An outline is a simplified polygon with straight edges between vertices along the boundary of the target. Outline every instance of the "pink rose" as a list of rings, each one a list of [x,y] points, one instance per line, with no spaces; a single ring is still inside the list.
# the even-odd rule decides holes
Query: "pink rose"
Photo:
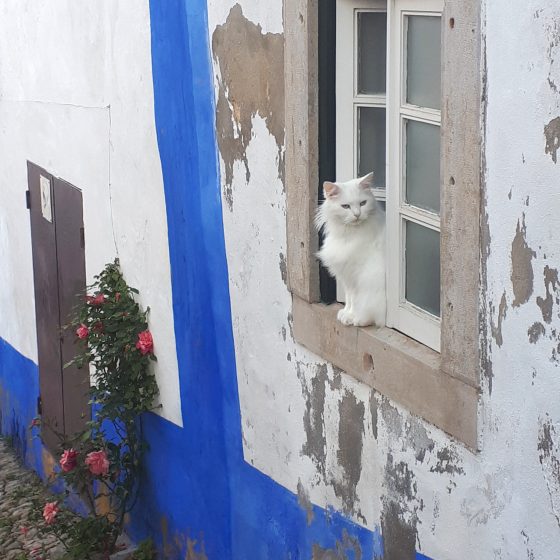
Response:
[[[66,472],[71,472],[76,467],[77,463],[78,452],[73,449],[69,449],[64,451],[59,462],[63,471]]]
[[[120,292],[116,292],[115,297],[115,301],[118,302],[120,301],[121,296]]]
[[[87,326],[83,324],[82,324],[77,328],[76,332],[76,336],[77,334],[78,338],[83,339],[87,338],[89,333],[89,330]]]
[[[143,356],[153,351],[153,339],[150,331],[146,330],[138,334],[138,340],[136,344],[136,348],[140,351]]]
[[[104,450],[98,451],[90,452],[85,459],[85,463],[88,467],[90,471],[93,475],[104,476],[108,474],[109,466],[109,462],[106,455]]]
[[[54,522],[59,510],[57,502],[47,502],[44,507],[43,512],[43,517],[48,525],[50,525]]]
[[[99,293],[95,296],[86,296],[86,302],[94,306],[98,306],[104,304],[105,302],[105,297],[103,293]]]

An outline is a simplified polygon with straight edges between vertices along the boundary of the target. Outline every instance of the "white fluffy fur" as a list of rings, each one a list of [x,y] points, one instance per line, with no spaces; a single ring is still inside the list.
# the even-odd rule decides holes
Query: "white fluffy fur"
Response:
[[[386,318],[385,261],[385,217],[371,190],[373,174],[369,175],[343,183],[334,183],[326,182],[324,186],[325,200],[318,210],[316,217],[316,225],[318,229],[324,227],[325,240],[318,256],[323,264],[343,287],[346,300],[345,307],[338,312],[338,320],[345,325],[366,326],[371,325],[384,326]]]

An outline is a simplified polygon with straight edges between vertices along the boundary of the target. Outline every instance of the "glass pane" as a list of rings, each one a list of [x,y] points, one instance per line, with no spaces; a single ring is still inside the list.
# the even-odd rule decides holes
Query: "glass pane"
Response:
[[[386,90],[386,50],[387,28],[386,13],[376,12],[358,12],[358,93],[365,94],[383,94]]]
[[[384,108],[372,107],[358,107],[358,176],[363,176],[373,171],[374,173],[374,187],[385,187],[385,157],[386,149],[385,140],[386,112]]]
[[[410,120],[406,120],[406,162],[405,185],[406,201],[412,205],[439,213],[440,207],[440,126]]]
[[[405,296],[408,301],[436,316],[440,316],[440,236],[438,232],[412,222],[406,221],[406,287]]]
[[[419,106],[440,109],[441,85],[441,18],[433,16],[414,16],[406,16],[407,23],[407,102]]]

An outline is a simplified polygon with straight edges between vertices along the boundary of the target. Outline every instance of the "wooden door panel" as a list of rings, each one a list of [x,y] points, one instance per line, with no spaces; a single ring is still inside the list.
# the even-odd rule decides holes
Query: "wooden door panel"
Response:
[[[54,178],[55,215],[58,270],[58,294],[61,324],[66,326],[73,317],[77,305],[81,304],[85,295],[86,281],[84,245],[82,192],[65,181]],[[89,383],[89,370],[85,368],[81,369],[72,366],[63,369],[64,428],[66,434],[72,434],[83,429],[85,421],[89,419],[88,395]],[[71,330],[63,329],[61,340],[62,363],[66,365],[76,354],[75,333]]]
[[[28,176],[34,281],[38,352],[38,361],[40,376],[40,388],[42,403],[42,415],[46,425],[43,431],[43,437],[48,447],[55,451],[58,441],[48,426],[52,426],[54,430],[62,432],[64,428],[63,383],[61,370],[60,329],[56,237],[54,218],[54,205],[53,178],[46,171],[28,162]],[[50,190],[50,201],[51,221],[49,221],[43,202],[46,184]],[[43,185],[43,194],[41,190],[41,181]]]

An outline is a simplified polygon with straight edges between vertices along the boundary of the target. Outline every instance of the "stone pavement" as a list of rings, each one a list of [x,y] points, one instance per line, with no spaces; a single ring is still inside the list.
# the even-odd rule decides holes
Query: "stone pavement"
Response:
[[[36,529],[29,523],[29,519],[33,498],[43,498],[39,502],[48,501],[49,495],[37,475],[25,467],[4,440],[0,438],[0,560],[57,560],[63,557],[64,550],[54,536],[39,535]]]

